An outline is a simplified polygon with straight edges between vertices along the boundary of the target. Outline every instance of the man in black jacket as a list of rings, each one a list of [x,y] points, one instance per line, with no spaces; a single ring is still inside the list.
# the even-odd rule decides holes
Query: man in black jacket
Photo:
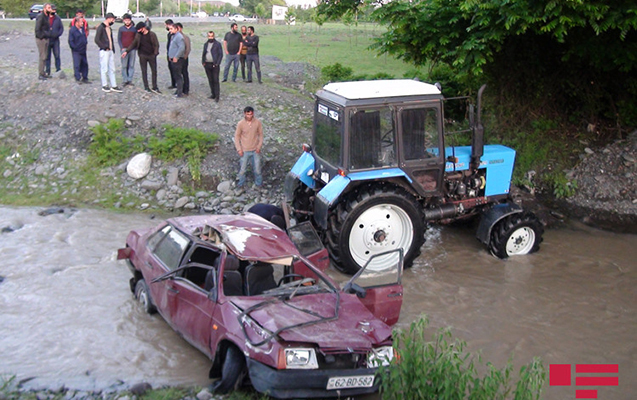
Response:
[[[126,57],[127,53],[134,49],[138,50],[139,60],[145,91],[160,94],[157,84],[157,56],[159,53],[159,44],[158,39],[155,33],[149,30],[144,22],[139,22],[136,26],[137,33],[132,43],[122,54],[122,58]],[[152,89],[149,87],[147,73],[147,66],[150,65],[152,78]]]
[[[35,32],[36,43],[39,55],[38,62],[39,79],[44,80],[48,78],[48,76],[45,72],[45,64],[47,56],[48,42],[51,34],[50,29],[49,17],[52,12],[51,4],[47,3],[43,6],[43,11],[36,17]]]
[[[116,84],[115,74],[114,51],[114,44],[111,25],[112,26],[115,20],[115,16],[111,13],[107,13],[105,17],[105,21],[98,26],[94,40],[99,49],[100,69],[102,88],[103,92],[116,92],[120,93],[123,91]],[[110,80],[110,85],[109,87],[107,76]]]
[[[204,44],[202,58],[202,63],[206,73],[211,91],[210,99],[214,99],[216,103],[219,101],[220,93],[220,85],[219,80],[220,66],[223,56],[223,49],[221,44],[215,39],[215,35],[213,31],[208,31],[208,41]]]
[[[61,70],[60,47],[60,36],[62,36],[64,29],[63,24],[59,16],[56,15],[56,9],[55,5],[51,5],[52,11],[49,18],[50,26],[50,34],[48,44],[47,59],[46,57],[45,70],[47,75],[50,75],[51,71],[51,60],[52,54],[55,59],[55,71],[58,72]]]

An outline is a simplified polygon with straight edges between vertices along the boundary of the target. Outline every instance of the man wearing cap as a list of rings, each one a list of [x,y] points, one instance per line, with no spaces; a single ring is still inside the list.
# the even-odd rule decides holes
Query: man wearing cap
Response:
[[[139,22],[136,26],[137,33],[131,45],[126,48],[122,54],[122,58],[128,56],[129,52],[132,51],[138,50],[139,61],[142,74],[142,78],[145,90],[153,93],[160,94],[157,83],[157,56],[159,53],[159,43],[156,34],[148,29],[144,22]],[[152,80],[152,89],[149,87],[147,73],[147,66],[150,65]]]
[[[50,30],[49,15],[51,14],[52,10],[51,4],[47,3],[43,6],[43,11],[36,17],[35,32],[36,43],[38,50],[38,62],[39,80],[46,80],[48,76],[45,71],[45,63],[47,56],[48,43],[50,35]]]
[[[56,6],[51,4],[51,12],[49,15],[50,32],[47,51],[47,55],[45,67],[46,74],[50,76],[51,70],[51,56],[53,55],[55,59],[55,64],[56,72],[60,72],[61,68],[60,47],[60,42],[59,38],[63,35],[64,29],[63,24],[59,16],[56,15]]]
[[[96,32],[94,40],[99,49],[100,70],[102,89],[105,92],[115,92],[120,93],[123,91],[117,85],[115,75],[114,52],[114,44],[111,25],[112,26],[115,20],[115,16],[111,13],[107,13],[105,17],[105,21],[98,26]],[[109,84],[109,78],[110,80],[110,87]]]
[[[124,23],[118,30],[118,43],[120,48],[120,52],[124,53],[127,48],[132,44],[135,38],[137,31],[136,27],[132,24],[132,18],[130,14],[124,14],[122,18]],[[121,63],[122,67],[121,72],[122,72],[123,84],[125,86],[132,84],[134,72],[136,50],[134,49],[127,52],[125,56],[122,53]]]

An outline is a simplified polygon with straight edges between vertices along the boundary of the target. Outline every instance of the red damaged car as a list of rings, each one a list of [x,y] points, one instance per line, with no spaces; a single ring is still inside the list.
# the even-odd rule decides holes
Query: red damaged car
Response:
[[[133,275],[129,285],[147,312],[157,311],[183,337],[212,360],[210,378],[218,378],[212,387],[219,393],[226,393],[244,383],[251,383],[256,390],[277,398],[310,397],[341,397],[377,391],[379,385],[378,366],[388,363],[393,356],[391,327],[398,319],[402,302],[402,250],[376,255],[392,261],[393,266],[383,271],[368,271],[364,268],[341,288],[323,272],[329,263],[326,251],[309,223],[297,225],[285,232],[259,216],[247,213],[240,215],[209,215],[172,218],[151,229],[129,232],[126,248],[119,250],[119,259],[127,259]]]

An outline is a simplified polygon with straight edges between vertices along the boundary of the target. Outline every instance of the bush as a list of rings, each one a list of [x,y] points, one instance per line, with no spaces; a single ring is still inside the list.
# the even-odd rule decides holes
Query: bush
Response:
[[[321,69],[322,76],[325,81],[332,82],[347,81],[352,80],[353,76],[353,69],[349,67],[345,67],[338,63],[334,63],[336,64],[326,66]]]
[[[123,119],[110,119],[106,124],[101,124],[91,128],[94,134],[92,142],[89,146],[89,151],[92,161],[99,166],[112,166],[128,158],[134,153],[143,151],[143,138],[140,136],[130,139],[123,136],[125,124]]]
[[[528,365],[520,369],[518,381],[514,386],[511,377],[512,366],[511,361],[502,369],[497,369],[490,363],[486,363],[487,373],[481,378],[478,373],[476,363],[481,363],[480,356],[474,356],[464,350],[466,343],[458,339],[451,341],[451,333],[449,329],[441,329],[434,336],[432,341],[426,341],[424,332],[428,324],[427,317],[422,317],[411,324],[409,331],[396,330],[394,334],[394,345],[397,353],[390,365],[379,369],[379,374],[382,378],[381,387],[381,395],[383,399],[474,399],[495,400],[512,398],[518,400],[526,400],[539,399],[545,379],[545,370],[540,360],[536,358]]]

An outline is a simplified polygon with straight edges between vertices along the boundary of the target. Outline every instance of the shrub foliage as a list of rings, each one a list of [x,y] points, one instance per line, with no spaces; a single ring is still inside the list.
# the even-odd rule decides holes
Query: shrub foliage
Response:
[[[428,322],[427,317],[422,317],[411,324],[409,330],[396,330],[394,337],[394,344],[397,354],[389,366],[380,368],[379,374],[382,379],[381,394],[383,399],[417,399],[460,400],[464,399],[487,400],[513,399],[520,400],[539,400],[545,379],[545,371],[541,361],[536,358],[529,364],[520,369],[517,383],[513,380],[511,360],[503,369],[498,369],[489,363],[482,367],[480,357],[465,351],[466,343],[458,339],[452,340],[450,329],[440,329],[430,342],[424,337]],[[486,371],[481,377],[477,369]]]

